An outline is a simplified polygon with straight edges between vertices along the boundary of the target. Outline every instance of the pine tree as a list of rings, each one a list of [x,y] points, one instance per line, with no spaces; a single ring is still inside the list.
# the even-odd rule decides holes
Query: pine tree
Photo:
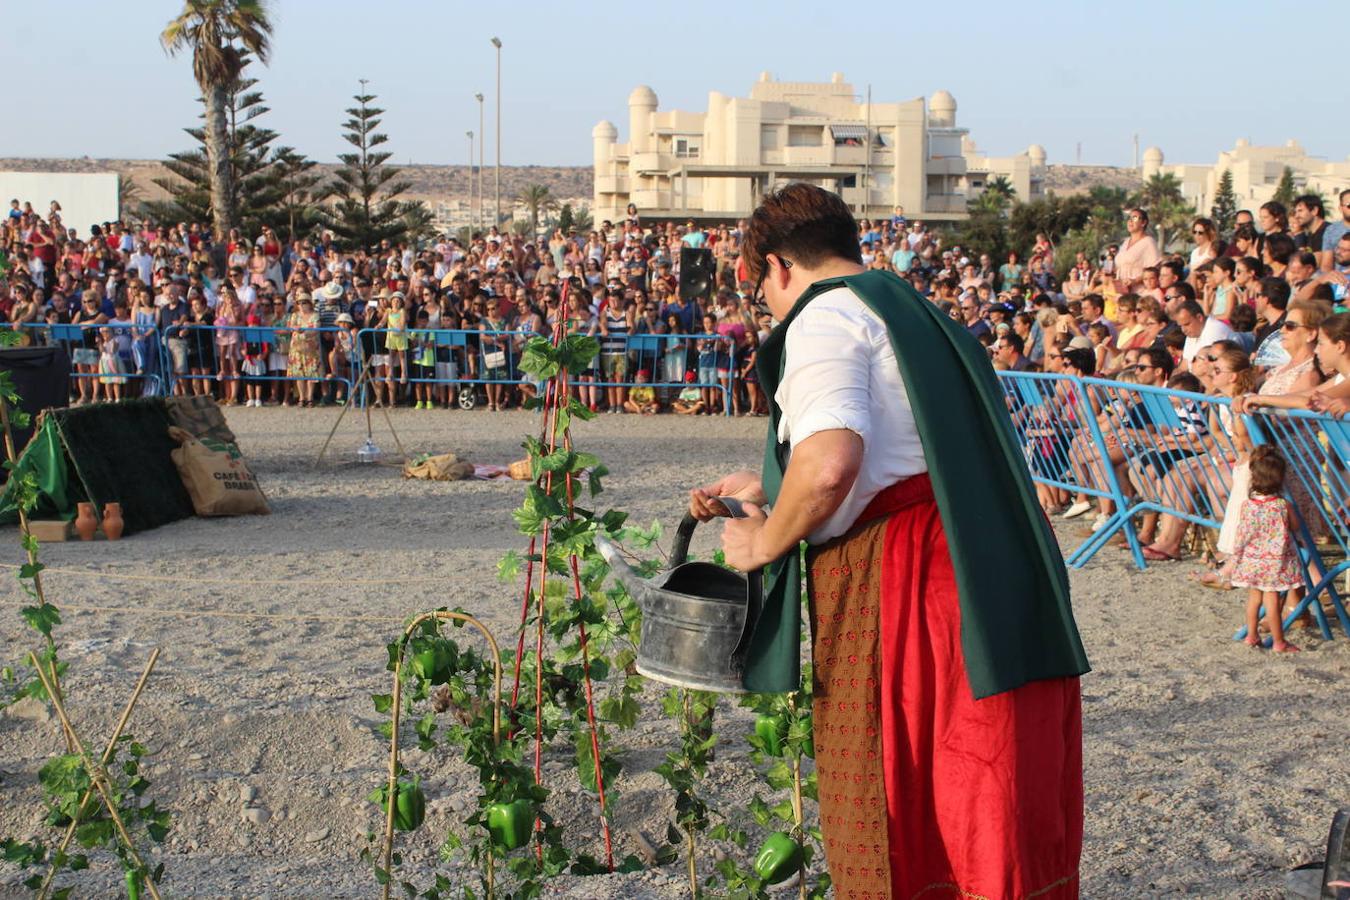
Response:
[[[312,172],[318,164],[288,147],[281,147],[274,152],[272,164],[277,192],[277,203],[272,212],[274,220],[268,222],[277,234],[289,242],[310,231],[320,222],[318,204],[328,195],[330,188],[325,185],[323,175]]]
[[[1225,169],[1219,181],[1211,211],[1211,216],[1220,234],[1228,234],[1232,230],[1237,212],[1237,200],[1233,187],[1233,177],[1230,169]]]
[[[291,220],[313,225],[315,204],[322,196],[322,191],[313,192],[316,183],[294,182],[316,165],[290,148],[270,149],[278,134],[256,122],[269,111],[261,92],[253,90],[258,80],[242,77],[227,88],[226,111],[226,145],[228,150],[231,220],[239,222],[245,237],[255,236],[265,224],[280,233],[288,233]],[[144,203],[145,211],[158,221],[212,222],[211,181],[204,126],[184,129],[198,143],[195,149],[172,154],[165,164],[174,177],[153,179],[155,183],[169,193],[171,199]]]
[[[336,180],[332,186],[336,200],[332,209],[324,214],[325,224],[343,244],[357,248],[374,249],[382,241],[398,242],[406,239],[416,204],[397,201],[396,197],[410,188],[410,183],[399,178],[399,169],[385,165],[393,154],[375,149],[388,141],[387,135],[377,132],[384,110],[371,105],[377,96],[363,92],[353,97],[359,105],[345,110],[350,117],[344,124],[344,138],[357,152],[338,155],[342,165],[335,174]]]
[[[1285,166],[1272,199],[1284,205],[1287,211],[1291,209],[1298,194],[1291,167]]]
[[[564,203],[559,212],[557,226],[565,237],[574,224],[574,216],[572,207],[570,203]]]

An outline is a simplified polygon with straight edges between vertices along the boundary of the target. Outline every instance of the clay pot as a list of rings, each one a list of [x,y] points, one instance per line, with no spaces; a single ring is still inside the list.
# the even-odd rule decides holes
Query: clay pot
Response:
[[[88,502],[79,502],[77,506],[77,516],[74,523],[76,531],[82,540],[86,541],[93,540],[99,524],[94,505]]]
[[[120,503],[110,502],[105,505],[102,526],[104,533],[108,540],[113,541],[120,539],[123,533],[124,525]]]

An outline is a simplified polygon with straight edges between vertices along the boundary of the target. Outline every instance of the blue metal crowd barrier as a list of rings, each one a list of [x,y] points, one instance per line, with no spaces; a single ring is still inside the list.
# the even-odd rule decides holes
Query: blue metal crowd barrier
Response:
[[[349,375],[343,376],[328,372],[330,345],[341,343],[347,330],[335,327],[252,326],[180,325],[163,329],[161,357],[164,361],[170,391],[176,390],[179,382],[214,381],[249,383],[294,382],[342,383],[348,392],[353,391],[355,366],[349,357]],[[291,346],[298,335],[312,335],[317,344],[318,374],[310,376],[291,375],[289,369],[280,375],[270,368],[273,349],[285,343],[288,360]],[[250,345],[260,348],[265,370],[262,375],[244,372],[244,348]],[[221,353],[229,353],[236,361],[233,374],[225,374]],[[217,338],[221,333],[238,335],[232,343],[222,345]],[[332,335],[332,341],[324,341],[324,335]]]
[[[1093,399],[1080,379],[1050,373],[999,372],[1009,411],[1034,481],[1048,486],[1110,502],[1114,508],[1113,516],[1090,539],[1065,557],[1068,565],[1082,567],[1111,535],[1123,528],[1131,552],[1140,568],[1145,565],[1140,546],[1129,517],[1122,515],[1128,504],[1115,467],[1102,464],[1106,443]]]
[[[1254,445],[1276,445],[1289,465],[1285,489],[1299,527],[1298,543],[1306,590],[1302,599],[1287,612],[1286,625],[1310,611],[1326,639],[1332,638],[1331,624],[1319,599],[1324,593],[1343,630],[1350,637],[1350,614],[1334,582],[1350,569],[1350,421],[1304,411],[1277,410],[1237,417],[1226,398],[1104,380],[1035,373],[999,372],[1012,421],[1023,445],[1034,482],[1112,502],[1114,510],[1103,525],[1065,558],[1069,566],[1082,567],[1116,532],[1124,532],[1138,567],[1146,567],[1133,527],[1134,516],[1151,511],[1213,529],[1222,529],[1234,480],[1234,466]]]
[[[1309,610],[1326,640],[1332,637],[1331,627],[1319,597],[1325,593],[1346,635],[1350,637],[1350,615],[1334,581],[1350,569],[1350,420],[1299,410],[1266,409],[1248,418],[1254,443],[1275,445],[1286,462],[1286,493],[1300,526],[1300,555],[1304,563],[1305,596],[1286,614],[1285,628]],[[1244,628],[1237,638],[1246,637]]]
[[[164,390],[162,345],[156,327],[125,322],[110,322],[99,324],[67,324],[34,322],[22,324],[37,345],[63,346],[71,360],[71,379],[93,380],[93,396],[97,398],[102,389],[117,384],[140,383],[141,395],[154,397]]]
[[[519,357],[534,332],[433,329],[409,329],[401,331],[367,328],[357,331],[358,370],[363,373],[372,366],[380,366],[385,373],[371,372],[364,375],[371,381],[390,377],[388,361],[375,362],[374,357],[387,357],[388,336],[393,333],[406,339],[407,349],[402,351],[405,366],[415,362],[422,351],[431,348],[438,363],[453,363],[453,368],[435,370],[432,377],[415,377],[410,367],[400,383],[458,386],[533,384],[532,378],[518,369]],[[636,387],[635,372],[648,367],[652,376],[645,386],[661,389],[708,388],[722,392],[725,415],[731,415],[731,396],[734,379],[706,381],[700,377],[693,383],[684,382],[685,363],[681,362],[677,376],[665,364],[664,354],[678,352],[671,347],[680,342],[685,346],[680,351],[686,358],[690,355],[689,342],[703,341],[724,347],[730,370],[734,370],[736,362],[734,339],[717,335],[631,334],[624,336],[625,377],[615,380],[605,376],[605,351],[598,354],[591,369],[573,374],[573,386],[591,388]],[[641,361],[648,358],[661,365],[646,365]],[[360,383],[361,376],[353,375],[353,383]]]

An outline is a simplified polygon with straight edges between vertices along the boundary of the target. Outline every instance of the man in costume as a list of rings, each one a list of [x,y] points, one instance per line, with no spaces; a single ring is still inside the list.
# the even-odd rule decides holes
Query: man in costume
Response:
[[[1069,605],[1067,578],[1057,544],[1042,513],[991,366],[979,343],[892,273],[862,269],[854,219],[840,197],[810,184],[792,184],[766,197],[751,218],[742,252],[779,324],[759,350],[758,373],[772,407],[763,473],[739,472],[691,492],[690,512],[704,520],[727,513],[717,496],[732,496],[746,504],[747,518],[728,520],[722,541],[728,563],[745,571],[764,568],[764,605],[751,638],[744,683],[750,691],[787,692],[799,686],[800,542],[805,541],[812,642],[816,760],[826,857],[838,897],[859,900],[918,897],[1075,898],[1083,824],[1079,676],[1089,670]]]

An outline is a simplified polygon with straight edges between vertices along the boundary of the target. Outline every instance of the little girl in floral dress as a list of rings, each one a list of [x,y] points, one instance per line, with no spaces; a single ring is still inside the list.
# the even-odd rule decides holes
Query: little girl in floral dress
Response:
[[[1247,645],[1254,648],[1262,647],[1258,631],[1260,609],[1264,604],[1267,625],[1272,637],[1272,649],[1277,652],[1298,652],[1299,648],[1285,640],[1282,626],[1283,610],[1283,592],[1302,587],[1303,581],[1293,535],[1293,512],[1282,495],[1286,468],[1286,462],[1274,447],[1263,445],[1253,451],[1250,458],[1250,492],[1241,509],[1233,557],[1232,586],[1249,588],[1249,597],[1246,609]]]

